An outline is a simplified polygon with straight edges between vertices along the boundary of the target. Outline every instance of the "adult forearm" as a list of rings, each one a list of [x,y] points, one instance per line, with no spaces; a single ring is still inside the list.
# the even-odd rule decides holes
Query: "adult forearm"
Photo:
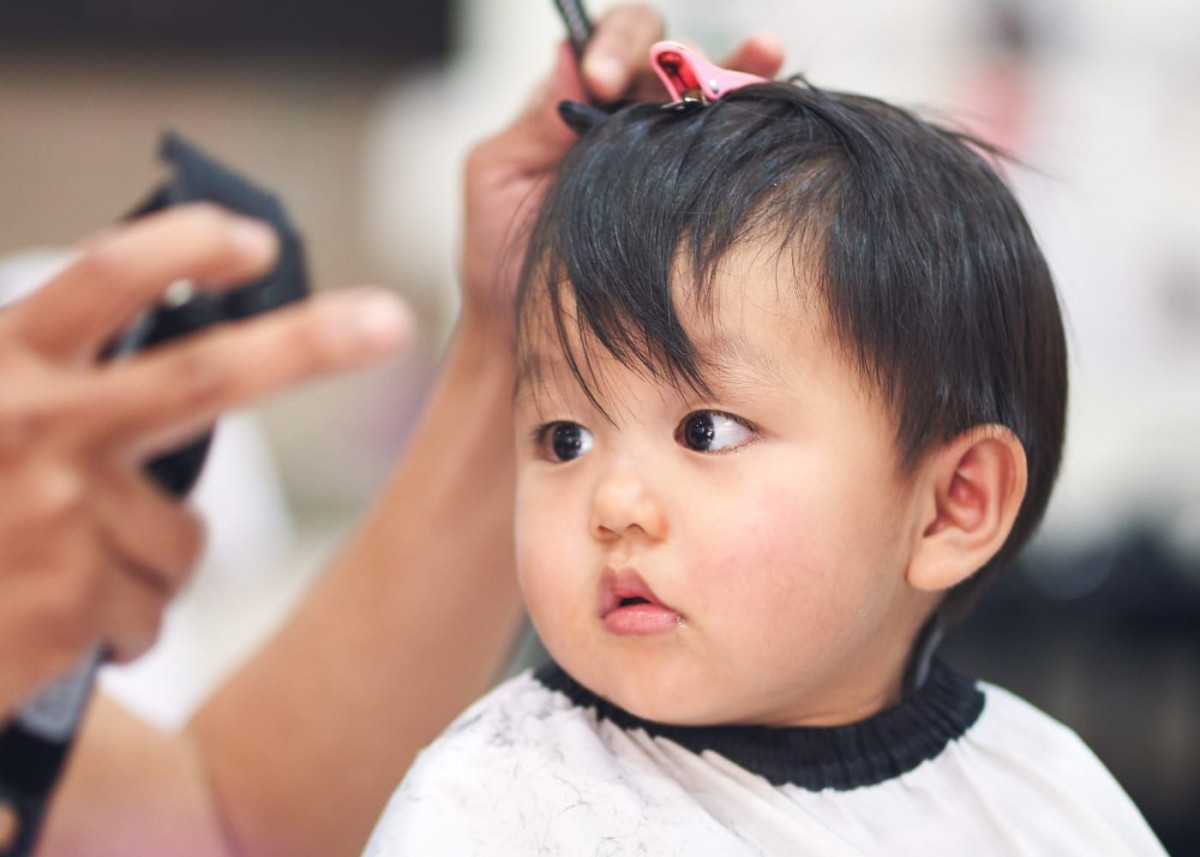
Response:
[[[238,850],[254,855],[334,855],[358,853],[381,807],[418,750],[493,679],[507,655],[520,615],[512,564],[512,362],[507,346],[488,337],[508,335],[468,321],[460,325],[422,423],[400,467],[368,519],[284,630],[206,705],[188,729],[203,758],[220,810]]]
[[[231,857],[195,748],[184,736],[163,732],[123,710],[118,704],[99,694],[92,703],[60,788],[56,793],[37,853],[38,857],[150,857]]]

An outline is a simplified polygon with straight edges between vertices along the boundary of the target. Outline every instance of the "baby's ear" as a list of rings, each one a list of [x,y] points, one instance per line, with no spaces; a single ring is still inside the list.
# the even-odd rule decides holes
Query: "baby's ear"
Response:
[[[963,581],[989,561],[1002,547],[1014,524],[1027,488],[1027,461],[1023,446],[1010,429],[997,425],[984,425],[964,432],[932,453],[922,464],[919,483],[923,494],[920,527],[907,572],[907,582],[915,588],[927,591],[946,590]]]

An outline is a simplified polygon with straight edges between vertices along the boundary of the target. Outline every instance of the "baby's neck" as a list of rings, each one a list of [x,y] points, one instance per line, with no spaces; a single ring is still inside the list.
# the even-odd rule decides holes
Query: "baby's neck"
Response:
[[[792,784],[811,790],[854,788],[879,782],[911,769],[935,755],[973,724],[983,709],[983,695],[972,682],[938,661],[934,661],[926,683],[893,704],[858,721],[831,726],[806,725],[775,729],[766,724],[686,726],[659,723],[639,718],[590,692],[553,663],[537,671],[535,679],[549,690],[564,694],[577,708],[594,711],[596,717],[626,731],[644,733],[653,739],[665,739],[699,754],[712,751],[777,785]]]

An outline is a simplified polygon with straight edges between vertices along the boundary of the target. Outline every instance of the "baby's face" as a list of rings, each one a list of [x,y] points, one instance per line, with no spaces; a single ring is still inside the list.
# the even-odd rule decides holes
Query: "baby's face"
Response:
[[[556,342],[529,342],[539,357],[540,381],[521,383],[516,410],[518,445],[517,548],[520,581],[532,620],[552,656],[583,685],[638,716],[672,723],[832,724],[862,718],[895,699],[911,636],[932,603],[905,583],[905,568],[920,526],[915,479],[898,473],[892,417],[828,337],[820,301],[796,294],[790,258],[746,251],[727,258],[717,279],[718,324],[682,319],[694,341],[717,360],[711,399],[685,394],[607,358],[591,354],[608,420],[590,403],[573,378]]]

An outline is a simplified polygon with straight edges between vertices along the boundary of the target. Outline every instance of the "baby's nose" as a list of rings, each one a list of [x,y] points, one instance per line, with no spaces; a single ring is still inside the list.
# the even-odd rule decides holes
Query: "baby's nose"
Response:
[[[660,540],[667,535],[667,514],[662,499],[636,470],[626,467],[605,475],[597,485],[593,499],[590,529],[596,537],[604,539],[643,536],[652,540]]]

